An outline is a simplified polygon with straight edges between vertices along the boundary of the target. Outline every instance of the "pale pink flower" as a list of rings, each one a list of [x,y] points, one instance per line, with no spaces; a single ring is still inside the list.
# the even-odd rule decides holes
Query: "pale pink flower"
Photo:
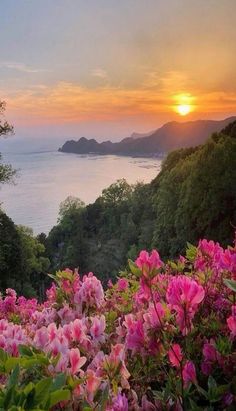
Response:
[[[92,324],[90,329],[90,333],[94,340],[101,341],[99,340],[104,340],[104,336],[103,334],[105,330],[106,326],[105,316],[103,315],[100,317],[96,316],[92,318]]]
[[[95,307],[100,308],[104,302],[104,293],[102,285],[100,281],[92,274],[94,273],[88,273],[90,274],[84,276],[83,279],[81,286],[74,296],[74,302],[79,305],[80,305],[82,311],[82,309],[83,305],[87,307]]]
[[[78,319],[75,320],[75,321],[71,323],[71,332],[73,340],[77,342],[82,342],[87,339],[86,332],[87,332],[87,328],[84,324],[82,320]]]
[[[71,367],[71,372],[73,375],[78,373],[87,360],[86,357],[82,357],[80,356],[80,352],[78,348],[72,348],[70,351],[69,356]]]
[[[88,393],[94,395],[96,392],[98,388],[101,383],[101,379],[97,377],[95,373],[92,369],[88,369],[86,373],[86,389]]]

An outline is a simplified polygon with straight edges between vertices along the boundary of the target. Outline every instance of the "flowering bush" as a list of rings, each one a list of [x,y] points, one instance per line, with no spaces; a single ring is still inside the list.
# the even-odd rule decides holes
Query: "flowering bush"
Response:
[[[155,249],[151,254],[143,250],[135,262],[130,261],[128,270],[122,273],[116,284],[110,284],[105,293],[101,283],[92,273],[82,277],[75,271],[66,270],[53,275],[53,284],[47,292],[47,299],[43,304],[17,296],[14,290],[8,289],[0,299],[0,409],[13,411],[22,410],[49,410],[53,409],[114,411],[191,410],[234,410],[236,405],[236,247],[221,248],[218,243],[202,240],[196,248],[189,245],[185,257],[181,256],[177,261],[163,262]]]

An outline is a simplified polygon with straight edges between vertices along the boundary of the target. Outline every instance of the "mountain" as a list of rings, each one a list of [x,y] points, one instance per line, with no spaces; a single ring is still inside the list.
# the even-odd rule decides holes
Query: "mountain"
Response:
[[[183,122],[169,122],[165,124],[150,135],[146,135],[141,137],[137,137],[137,133],[133,136],[124,139],[117,143],[107,141],[100,143],[93,139],[86,139],[84,136],[77,141],[74,140],[66,141],[59,151],[63,152],[81,154],[99,154],[103,155],[108,154],[139,156],[158,156],[173,150],[192,146],[196,146],[205,142],[210,135],[214,132],[218,132],[232,122],[236,120],[236,116],[217,121],[213,120],[202,120]]]

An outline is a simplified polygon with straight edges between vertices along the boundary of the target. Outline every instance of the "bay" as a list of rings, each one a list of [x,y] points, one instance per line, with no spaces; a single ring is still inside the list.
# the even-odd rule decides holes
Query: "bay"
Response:
[[[21,224],[31,227],[36,235],[41,232],[48,233],[57,221],[60,203],[69,195],[78,197],[87,204],[93,202],[101,194],[103,189],[119,179],[124,178],[131,184],[138,181],[149,182],[159,173],[161,165],[161,160],[156,158],[136,158],[110,155],[106,156],[80,155],[61,153],[56,150],[66,139],[33,140],[22,138],[12,138],[1,142],[0,147],[4,163],[10,163],[18,172],[15,185],[2,185],[0,192],[0,202],[2,208],[16,224]]]

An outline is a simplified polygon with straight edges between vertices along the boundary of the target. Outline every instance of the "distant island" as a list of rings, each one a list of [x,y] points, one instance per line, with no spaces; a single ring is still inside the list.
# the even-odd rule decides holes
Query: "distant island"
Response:
[[[119,142],[114,143],[110,141],[98,142],[94,139],[88,139],[82,136],[78,141],[72,140],[66,141],[63,146],[59,150],[60,152],[80,154],[89,154],[106,155],[111,154],[133,156],[161,156],[169,152],[180,148],[193,147],[204,143],[213,132],[218,132],[236,119],[236,116],[219,121],[211,120],[202,120],[182,122],[168,122],[156,130],[145,134],[134,133],[129,137],[125,138]]]

